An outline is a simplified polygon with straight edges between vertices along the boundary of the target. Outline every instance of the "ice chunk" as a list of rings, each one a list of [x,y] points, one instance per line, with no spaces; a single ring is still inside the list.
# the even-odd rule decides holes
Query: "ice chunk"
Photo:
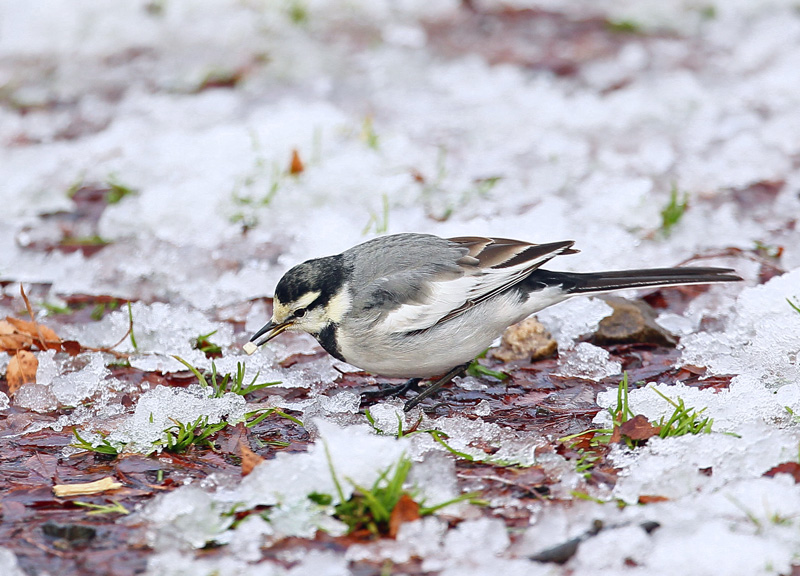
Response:
[[[675,574],[683,572],[704,576],[723,574],[734,576],[746,576],[791,573],[792,551],[785,543],[758,536],[746,531],[741,531],[726,518],[715,518],[711,521],[686,523],[681,529],[658,530],[645,565],[654,569],[656,574]],[[740,524],[746,525],[746,520],[742,517]]]
[[[426,455],[422,462],[416,462],[410,475],[410,482],[420,493],[420,498],[425,506],[433,506],[453,499],[460,495],[455,469],[455,462],[453,458],[440,452],[433,452]],[[459,506],[454,505],[447,508],[448,514],[457,515]]]
[[[164,430],[175,425],[175,421],[190,423],[205,415],[210,425],[224,420],[234,423],[243,419],[246,411],[246,401],[240,396],[229,392],[220,398],[206,397],[209,392],[195,386],[185,390],[158,386],[141,396],[133,413],[114,431],[108,437],[108,441],[125,445],[127,451],[149,453],[157,449],[153,443],[163,438]]]
[[[697,327],[691,319],[681,315],[668,312],[662,312],[656,319],[656,323],[671,333],[681,336],[687,335],[695,331]]]
[[[360,395],[349,391],[341,391],[332,396],[318,395],[317,400],[324,410],[330,413],[346,413],[355,414],[359,412],[360,408]]]
[[[223,347],[231,345],[233,340],[233,329],[229,324],[212,322],[201,312],[184,307],[160,303],[146,304],[137,302],[132,305],[133,331],[137,346],[134,350],[130,337],[124,339],[116,350],[131,353],[131,365],[146,371],[176,371],[185,370],[185,366],[169,356],[176,354],[196,366],[203,366],[208,363],[204,354],[193,347],[198,336],[215,332],[212,341]],[[98,322],[76,327],[65,327],[65,337],[80,341],[83,345],[100,347],[114,344],[129,328],[129,316],[126,308],[111,313]]]
[[[432,420],[424,420],[421,427],[439,430],[447,434],[447,443],[451,448],[467,454],[480,461],[512,462],[524,466],[530,466],[536,461],[535,450],[547,442],[544,438],[528,433],[518,433],[508,428],[478,419],[472,419],[461,416],[454,417],[444,417]],[[445,451],[443,447],[426,434],[416,434],[411,436],[412,458],[419,459],[430,450]],[[475,442],[487,443],[499,449],[489,456],[481,449],[472,445]]]
[[[423,558],[439,553],[444,535],[448,529],[446,523],[435,516],[427,516],[415,521],[402,523],[395,540],[387,539],[364,545],[353,545],[346,551],[346,558],[351,561],[363,561],[381,562],[388,560],[397,563],[403,563],[408,561],[413,557]]]
[[[585,342],[577,344],[574,348],[564,350],[559,353],[559,363],[557,375],[574,378],[583,378],[597,381],[622,373],[622,367],[620,362],[610,360],[610,353],[604,349]]]
[[[463,575],[476,576],[495,572],[505,574],[538,576],[552,573],[550,568],[532,563],[526,559],[511,559],[504,557],[510,542],[505,524],[502,520],[483,518],[463,522],[445,535],[443,546],[439,554],[434,554],[423,559],[422,570],[434,572],[449,576]],[[475,546],[475,542],[481,542],[481,546]]]
[[[581,574],[581,569],[596,573],[622,573],[633,561],[637,565],[644,565],[651,566],[649,556],[652,545],[651,539],[645,530],[635,523],[616,528],[612,527],[605,530],[581,543],[575,556],[570,565],[576,567],[576,572]]]
[[[25,576],[25,574],[19,566],[16,556],[12,551],[5,548],[0,547],[0,573],[6,576]]]
[[[227,574],[239,576],[284,576],[285,572],[280,566],[265,562],[253,565],[232,556],[224,556],[212,558],[196,558],[190,553],[177,550],[167,550],[149,555],[147,561],[147,569],[143,576],[190,576],[218,574]]]
[[[792,460],[796,457],[796,441],[791,433],[772,429],[762,423],[751,423],[736,430],[740,437],[718,434],[689,435],[664,439],[654,438],[633,454],[618,448],[611,453],[612,461],[622,468],[613,491],[614,496],[630,503],[636,503],[641,495],[657,495],[677,499],[694,493],[701,488],[711,489],[723,486],[734,478],[751,478],[758,477],[775,465]],[[713,471],[709,477],[700,471],[709,469]]]
[[[407,422],[407,414],[403,409],[403,402],[396,398],[394,401],[381,402],[370,407],[369,410],[370,415],[373,419],[373,426],[379,433],[398,436],[398,432],[406,426]]]
[[[275,531],[271,524],[260,515],[252,514],[243,519],[234,530],[229,530],[215,538],[216,542],[228,545],[228,549],[233,556],[251,562],[255,562],[261,559],[261,548],[271,541]]]
[[[683,337],[680,347],[682,351],[681,363],[708,367],[709,374],[747,374],[762,381],[767,386],[776,388],[784,384],[800,382],[800,340],[796,337],[800,332],[800,314],[789,305],[787,299],[796,303],[800,301],[800,268],[774,278],[764,285],[745,289],[736,300],[736,313],[727,322],[723,331],[717,333],[701,332]]]
[[[56,350],[47,350],[36,353],[36,357],[39,363],[36,374],[36,380],[38,384],[50,385],[53,380],[59,375],[61,370],[60,363],[56,362],[55,358]]]
[[[88,363],[82,369],[57,376],[51,381],[51,390],[61,405],[75,406],[83,400],[92,396],[104,386],[106,377],[110,375],[110,371],[106,367],[102,354],[92,354]]]
[[[10,402],[9,398],[4,392],[0,392],[0,411],[2,411],[7,410],[10,406]]]
[[[585,533],[589,528],[588,524],[593,516],[593,510],[586,510],[587,504],[576,501],[573,505],[574,510],[561,508],[549,508],[531,518],[531,524],[514,547],[514,552],[519,555],[531,556],[564,543]]]
[[[222,514],[230,509],[215,501],[208,493],[196,486],[191,485],[181,487],[167,494],[162,495],[146,505],[141,512],[141,517],[149,522],[151,527],[147,535],[149,545],[157,550],[168,550],[178,548],[200,548],[224,532],[233,523],[233,516]]]
[[[537,318],[546,326],[558,343],[560,349],[570,348],[578,337],[592,332],[596,330],[601,320],[613,313],[613,309],[603,300],[596,298],[586,298],[578,297],[566,301],[557,306],[543,310],[537,313]]]
[[[14,403],[19,407],[42,413],[52,412],[58,408],[58,400],[52,392],[49,386],[36,383],[25,383],[17,391],[14,397]]]
[[[308,575],[321,576],[351,576],[351,572],[349,568],[347,560],[342,556],[329,551],[310,550],[312,551],[304,551],[299,563],[286,572],[286,576],[304,576]]]

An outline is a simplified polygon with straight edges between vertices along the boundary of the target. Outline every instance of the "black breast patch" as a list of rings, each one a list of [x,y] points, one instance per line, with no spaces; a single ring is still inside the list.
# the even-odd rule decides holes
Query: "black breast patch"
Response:
[[[348,362],[342,356],[336,337],[336,330],[337,326],[332,323],[328,323],[316,337],[323,349],[334,357],[343,362]]]

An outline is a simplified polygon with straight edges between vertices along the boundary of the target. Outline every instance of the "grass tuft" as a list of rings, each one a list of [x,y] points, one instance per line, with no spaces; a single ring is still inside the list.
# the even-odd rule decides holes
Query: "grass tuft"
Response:
[[[280,384],[280,381],[261,383],[255,383],[260,373],[258,371],[249,384],[245,385],[245,377],[246,369],[245,364],[241,362],[237,362],[237,371],[235,375],[227,374],[221,377],[217,373],[215,362],[212,362],[212,369],[210,375],[210,382],[201,371],[179,356],[173,355],[172,357],[184,365],[197,377],[199,382],[204,389],[210,389],[212,398],[221,398],[227,393],[233,393],[240,396],[244,396],[250,393],[260,389]]]
[[[333,516],[347,525],[349,534],[363,530],[376,538],[389,535],[391,531],[391,521],[396,508],[402,499],[411,499],[416,507],[416,517],[429,515],[447,506],[464,501],[481,504],[475,493],[464,494],[458,497],[431,507],[426,507],[423,502],[416,502],[414,493],[403,489],[412,466],[411,460],[404,455],[396,464],[383,471],[370,488],[359,485],[348,479],[355,490],[350,498],[345,498],[341,483],[336,474],[327,444],[323,444],[339,502],[333,508]],[[331,506],[335,500],[332,495],[317,492],[308,495],[310,500],[322,506]]]
[[[79,501],[72,501],[75,505],[88,508],[87,515],[98,515],[113,514],[113,513],[126,515],[131,513],[130,511],[117,501],[112,501],[112,504],[96,504]]]
[[[208,424],[208,416],[200,416],[195,421],[188,423],[184,423],[171,418],[175,425],[169,427],[163,431],[164,435],[161,439],[153,443],[155,447],[161,447],[166,451],[174,453],[186,452],[192,445],[205,446],[209,447],[213,450],[215,448],[210,438],[223,429],[228,426],[228,422],[224,421],[213,424]]]
[[[643,445],[652,437],[668,438],[691,434],[712,433],[713,419],[703,415],[706,408],[698,409],[687,407],[682,399],[673,400],[655,388],[649,388],[675,408],[669,417],[663,416],[656,422],[650,422],[643,415],[635,415],[629,404],[629,390],[628,375],[625,371],[617,389],[617,405],[608,408],[613,423],[611,428],[593,429],[558,439],[577,453],[575,461],[576,471],[588,479],[591,475],[594,467],[601,460],[609,444],[622,443],[631,450]]]
[[[218,356],[222,356],[222,348],[218,345],[210,341],[210,337],[217,333],[217,329],[209,333],[198,335],[193,344],[193,348],[199,350],[204,353],[207,357]]]
[[[677,185],[673,185],[670,194],[670,199],[666,206],[661,211],[662,224],[661,225],[661,230],[664,236],[669,236],[674,228],[682,218],[688,207],[689,194],[684,192],[680,199]]]
[[[105,435],[101,434],[100,433],[101,439],[100,443],[96,445],[92,442],[82,438],[76,427],[73,431],[74,439],[70,446],[84,450],[110,456],[118,456],[121,451],[122,447],[111,443],[106,439]]]

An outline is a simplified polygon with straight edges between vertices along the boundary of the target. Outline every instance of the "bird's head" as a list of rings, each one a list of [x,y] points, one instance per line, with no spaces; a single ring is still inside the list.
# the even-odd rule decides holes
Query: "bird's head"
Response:
[[[350,308],[350,297],[341,256],[333,256],[307,261],[292,268],[282,277],[276,287],[273,302],[273,314],[271,320],[249,339],[252,343],[263,335],[267,335],[255,344],[261,346],[285,330],[302,331],[316,337],[328,326],[339,323]]]

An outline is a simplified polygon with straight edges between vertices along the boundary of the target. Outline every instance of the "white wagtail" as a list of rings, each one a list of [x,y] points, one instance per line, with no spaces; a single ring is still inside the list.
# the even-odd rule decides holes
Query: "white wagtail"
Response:
[[[460,373],[509,326],[542,309],[576,295],[640,287],[741,281],[732,269],[703,267],[662,268],[588,273],[557,272],[541,269],[542,264],[559,255],[576,253],[572,241],[537,244],[499,238],[465,237],[445,239],[425,234],[405,233],[374,238],[337,255],[310,260],[290,268],[275,288],[272,319],[254,335],[244,348],[249,354],[287,329],[310,333],[333,357],[370,372],[387,377],[411,377],[405,389],[425,378],[444,375],[405,405],[407,411]]]

